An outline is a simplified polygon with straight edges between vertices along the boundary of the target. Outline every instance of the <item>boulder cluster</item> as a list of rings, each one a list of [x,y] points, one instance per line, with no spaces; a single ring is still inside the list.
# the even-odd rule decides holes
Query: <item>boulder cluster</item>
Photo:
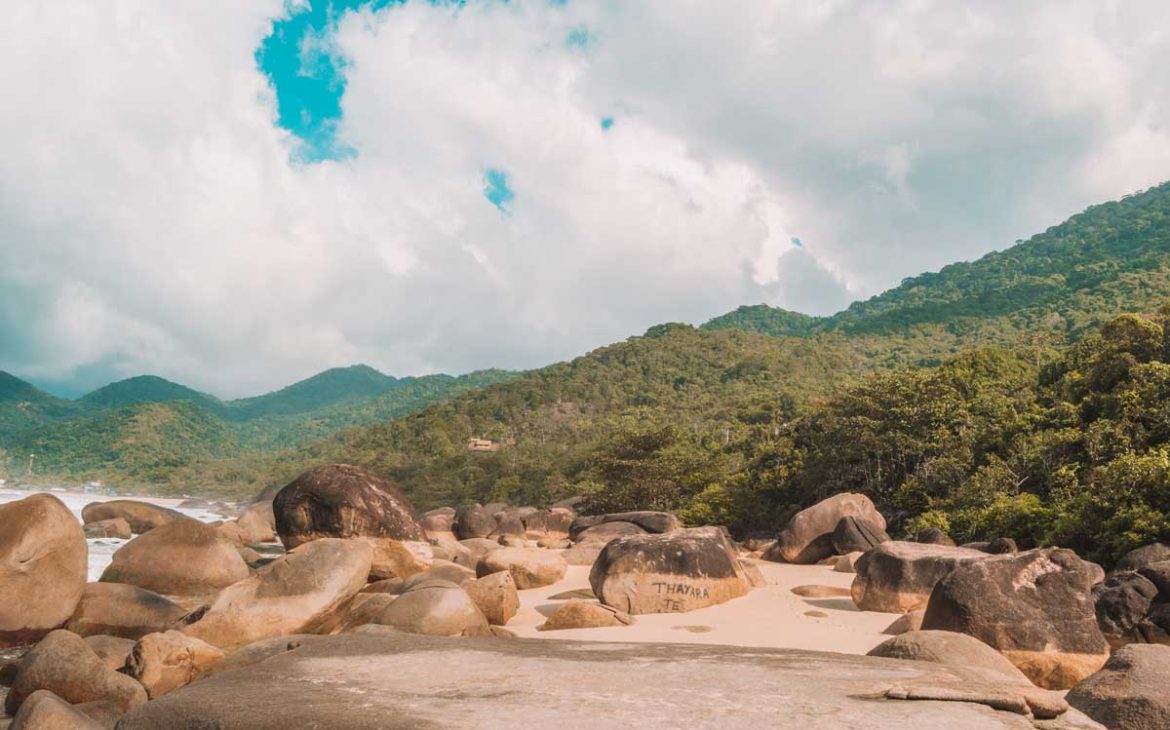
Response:
[[[81,525],[56,497],[41,494],[0,507],[0,584],[6,588],[0,607],[0,647],[29,647],[18,660],[0,666],[10,727],[110,727],[134,708],[208,677],[325,635],[378,630],[447,637],[512,637],[505,626],[522,610],[522,592],[554,585],[565,577],[570,565],[590,565],[590,590],[579,591],[548,613],[542,631],[629,626],[636,614],[687,611],[745,595],[757,581],[724,530],[713,528],[684,529],[674,515],[653,511],[581,516],[568,503],[545,509],[494,504],[442,508],[419,514],[405,495],[389,481],[358,466],[326,465],[306,472],[282,488],[265,491],[221,523],[203,523],[166,508],[128,499],[87,505]],[[128,537],[97,582],[87,582],[87,537]]]
[[[855,574],[849,595],[859,610],[903,614],[885,632],[896,636],[872,651],[870,655],[931,661],[1000,673],[994,689],[936,696],[925,690],[900,699],[957,699],[1012,706],[1037,718],[1054,717],[1074,707],[1109,728],[1138,730],[1170,727],[1170,546],[1159,543],[1138,548],[1122,558],[1111,573],[1064,548],[1040,548],[1021,551],[1011,538],[958,545],[937,527],[921,531],[910,542],[889,539],[885,520],[865,495],[840,493],[794,515],[771,542],[757,550],[764,559],[805,564],[817,562],[833,565],[835,570]],[[822,586],[802,586],[792,590],[802,596]],[[1036,690],[1069,691],[1066,699]]]

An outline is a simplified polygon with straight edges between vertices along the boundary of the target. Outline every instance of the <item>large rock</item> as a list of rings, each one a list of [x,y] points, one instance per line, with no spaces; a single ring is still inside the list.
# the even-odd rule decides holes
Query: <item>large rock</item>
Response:
[[[561,552],[562,557],[568,565],[581,566],[590,566],[594,565],[601,552],[609,541],[597,541],[595,540],[578,543]]]
[[[497,522],[491,511],[480,505],[464,505],[457,509],[453,519],[452,529],[456,537],[460,540],[465,540],[475,538],[485,538],[493,533],[497,526]]]
[[[97,539],[105,538],[122,539],[131,539],[132,531],[128,522],[123,518],[112,518],[114,519],[101,520],[85,524],[84,531],[86,537]]]
[[[554,728],[636,728],[643,730],[690,728],[800,728],[804,730],[943,728],[947,730],[1033,730],[1032,720],[1019,712],[999,711],[976,701],[903,701],[879,699],[895,688],[950,690],[954,700],[970,689],[970,677],[959,668],[932,663],[803,651],[701,645],[468,639],[453,643],[450,639],[406,634],[373,634],[366,631],[327,637],[238,670],[209,676],[136,709],[122,719],[120,730],[194,730],[198,728],[269,730],[310,727],[360,730]],[[1065,729],[1098,727],[1072,712],[1045,726]]]
[[[152,529],[176,520],[187,519],[182,513],[165,507],[135,500],[112,500],[103,502],[95,502],[85,506],[82,511],[82,518],[86,524],[118,518],[125,519],[134,534],[142,534]]]
[[[851,592],[854,602],[861,610],[892,613],[906,613],[925,607],[935,585],[959,565],[988,558],[987,554],[980,551],[934,544],[889,541],[863,554],[854,564],[856,575],[852,584]]]
[[[549,509],[546,514],[544,519],[545,525],[545,535],[552,537],[561,537],[568,538],[570,528],[573,522],[576,518],[576,513],[570,509],[554,506]]]
[[[1064,714],[1069,706],[1058,693],[1034,687],[1026,676],[1005,657],[978,639],[964,634],[944,631],[911,631],[888,640],[868,652],[869,656],[932,662],[960,668],[982,678],[991,686],[1019,687],[1018,691],[1036,718],[1051,718]]]
[[[0,506],[0,648],[28,643],[63,625],[76,608],[85,585],[88,568],[88,548],[82,527],[60,500],[48,494],[38,494]]]
[[[134,585],[163,595],[192,596],[210,595],[247,577],[250,570],[232,542],[215,528],[196,520],[184,518],[157,527],[131,540],[116,551],[110,564],[102,574],[101,581]]]
[[[85,637],[85,641],[95,653],[110,668],[116,671],[122,669],[136,642],[135,640],[128,639],[107,635],[93,635]]]
[[[134,647],[126,663],[126,673],[140,682],[146,690],[150,699],[154,699],[191,682],[224,658],[224,653],[212,645],[177,631],[172,630],[147,635],[141,638]]]
[[[276,530],[275,515],[272,501],[265,501],[251,504],[242,511],[236,521],[240,536],[244,544],[252,544],[264,542],[272,542],[276,540]]]
[[[363,540],[373,549],[372,577],[376,578],[407,577],[424,571],[430,565],[433,555],[425,533],[411,504],[404,494],[388,481],[369,471],[351,465],[327,465],[312,469],[300,475],[277,494],[273,502],[277,531],[283,544],[289,550],[320,538],[341,538]]]
[[[543,631],[628,626],[636,620],[630,615],[608,606],[579,600],[570,600],[557,608],[537,630]]]
[[[936,527],[927,527],[917,532],[913,540],[918,543],[940,545],[950,547],[957,546],[953,539],[940,528]]]
[[[143,687],[133,679],[110,669],[82,638],[68,631],[58,630],[50,633],[22,658],[12,685],[5,700],[5,711],[13,715],[33,692],[43,689],[49,690],[65,701],[74,704],[100,700],[110,701],[124,711],[147,700]]]
[[[1029,682],[1025,675],[1004,656],[986,644],[969,635],[948,631],[926,630],[911,630],[889,639],[868,652],[868,656],[935,662],[948,665],[975,668],[996,674],[1004,681]]]
[[[1170,602],[1170,560],[1152,563],[1137,570],[1137,572],[1152,583],[1157,591],[1157,600],[1160,602]]]
[[[548,586],[562,579],[567,572],[567,563],[557,552],[535,548],[502,548],[486,554],[480,561],[477,568],[477,576],[482,577],[505,570],[511,574],[517,588],[523,590]]]
[[[832,544],[835,554],[842,556],[857,552],[865,552],[891,539],[884,528],[865,518],[850,515],[840,518],[832,534]]]
[[[586,530],[606,523],[621,522],[633,524],[650,534],[663,534],[671,532],[680,528],[681,524],[678,518],[671,513],[648,511],[628,512],[589,516],[579,516],[572,523],[569,529],[569,537],[575,541],[580,541],[579,535]]]
[[[520,603],[517,586],[510,571],[500,571],[461,585],[478,607],[490,624],[500,626],[506,625],[519,611]]]
[[[429,511],[422,516],[420,523],[427,535],[431,538],[451,536],[453,540],[453,527],[455,515],[455,509],[447,507]]]
[[[590,583],[596,596],[605,604],[630,614],[685,612],[720,603],[746,594],[751,588],[751,582],[725,533],[719,528],[678,529],[667,534],[634,536],[616,539],[605,546],[590,572]]]
[[[1158,596],[1158,588],[1146,577],[1136,572],[1123,572],[1112,575],[1103,583],[1092,588],[1098,625],[1111,647],[1115,649],[1132,642],[1140,642],[1144,640],[1139,627],[1148,614],[1153,602]]]
[[[457,636],[469,631],[486,630],[488,622],[468,593],[454,583],[436,579],[421,581],[407,589],[376,615],[370,623],[393,627],[406,632],[436,636]]]
[[[887,523],[868,497],[853,493],[842,493],[824,500],[796,514],[780,531],[777,538],[776,553],[786,562],[802,564],[813,564],[835,554],[833,543],[833,533],[841,519],[845,517],[855,517],[876,528],[884,531]],[[770,559],[774,557],[774,553],[766,556]]]
[[[1170,647],[1158,645],[1145,645],[1131,644],[1120,649],[1112,655],[1101,670],[1087,678],[1069,692],[1066,699],[1071,705],[1112,730],[1164,730],[1170,727]]]
[[[1170,544],[1158,542],[1143,546],[1132,550],[1125,554],[1117,563],[1114,569],[1116,571],[1127,571],[1138,570],[1151,564],[1170,560]]]
[[[12,721],[8,730],[104,730],[103,725],[97,722],[48,690],[36,690],[26,699]]]
[[[156,593],[127,584],[97,582],[86,584],[81,600],[66,626],[67,629],[82,636],[107,635],[136,640],[147,634],[166,630],[188,613],[184,607]]]
[[[621,521],[612,521],[595,525],[578,531],[573,539],[578,544],[597,543],[604,544],[619,537],[649,534],[645,529],[631,522]]]
[[[183,632],[227,651],[264,639],[301,632],[304,628],[330,614],[365,586],[370,570],[372,550],[366,542],[325,538],[304,544],[245,579],[222,591],[203,616],[184,628]]]
[[[1099,669],[1108,657],[1110,650],[1098,627],[1091,595],[1092,574],[1086,563],[1070,550],[1046,548],[1009,555],[998,555],[960,565],[939,583],[930,597],[922,627],[970,634],[1003,653],[1037,685],[1049,689],[1067,689]]]

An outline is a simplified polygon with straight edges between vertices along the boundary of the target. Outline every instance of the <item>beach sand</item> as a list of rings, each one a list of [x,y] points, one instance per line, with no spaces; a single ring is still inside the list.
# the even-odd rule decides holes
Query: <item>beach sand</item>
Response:
[[[830,566],[806,566],[753,561],[760,569],[768,583],[744,596],[721,604],[685,613],[639,615],[632,626],[578,629],[543,632],[536,629],[564,601],[550,599],[553,595],[577,589],[588,589],[589,567],[570,566],[565,578],[552,586],[520,592],[521,610],[505,627],[519,636],[527,638],[628,642],[658,642],[802,649],[862,655],[891,636],[880,633],[901,615],[859,611],[848,596],[829,598],[804,598],[792,593],[790,589],[803,585],[818,585],[848,589],[854,576],[850,573],[838,573]]]

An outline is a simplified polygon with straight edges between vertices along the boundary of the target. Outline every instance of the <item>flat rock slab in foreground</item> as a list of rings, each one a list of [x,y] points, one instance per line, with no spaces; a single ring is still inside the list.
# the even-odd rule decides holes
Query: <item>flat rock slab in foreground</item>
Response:
[[[728,728],[733,727],[894,730],[925,728],[964,730],[1100,727],[1067,718],[1037,726],[1027,717],[971,703],[880,699],[894,686],[955,686],[963,681],[957,671],[935,664],[812,652],[713,646],[650,644],[613,644],[507,639],[448,639],[409,635],[360,632],[321,639],[249,667],[204,679],[132,711],[118,725],[119,730],[205,730],[212,729],[287,730],[294,727],[401,730],[538,727],[568,729]]]

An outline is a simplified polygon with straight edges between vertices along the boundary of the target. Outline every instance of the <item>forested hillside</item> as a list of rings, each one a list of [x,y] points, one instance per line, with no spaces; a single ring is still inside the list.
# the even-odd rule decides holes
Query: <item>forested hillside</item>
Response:
[[[289,448],[354,426],[392,419],[477,387],[500,382],[514,375],[504,371],[481,371],[458,377],[442,375],[394,379],[364,365],[329,370],[276,392],[248,399],[225,401],[155,376],[140,376],[109,384],[73,401],[53,396],[7,373],[0,373],[0,475],[29,479],[68,480],[105,479],[117,483],[149,486],[170,481],[178,468]]]

